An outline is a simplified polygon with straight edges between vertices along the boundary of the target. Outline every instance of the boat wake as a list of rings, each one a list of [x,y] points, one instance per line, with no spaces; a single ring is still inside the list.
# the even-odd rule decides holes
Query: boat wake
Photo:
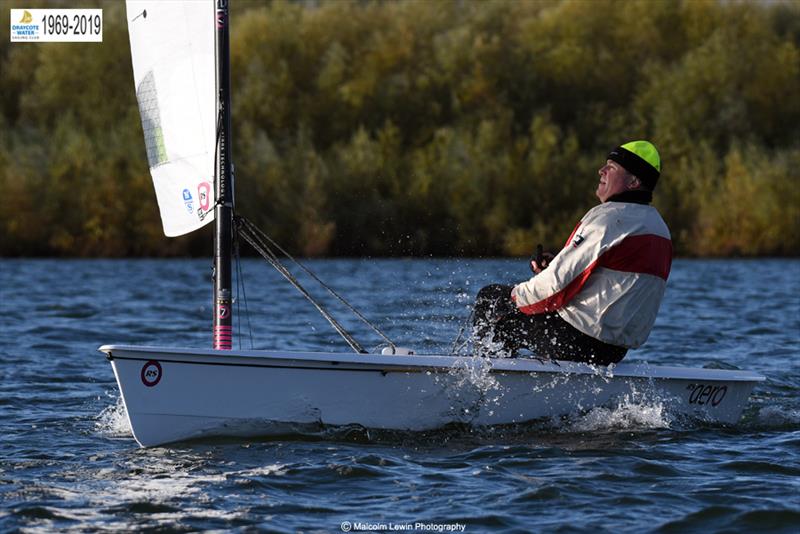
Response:
[[[787,407],[779,405],[768,406],[760,407],[756,413],[752,421],[753,426],[763,430],[773,430],[787,428],[796,428],[800,426],[800,409]]]
[[[615,407],[595,407],[588,412],[565,422],[561,429],[565,432],[598,432],[667,429],[672,428],[675,422],[674,416],[670,414],[667,403],[660,400],[635,400],[626,395]]]
[[[96,416],[95,425],[96,432],[101,436],[109,438],[128,438],[132,437],[132,432],[123,401],[121,397],[115,397],[115,403],[105,408]]]

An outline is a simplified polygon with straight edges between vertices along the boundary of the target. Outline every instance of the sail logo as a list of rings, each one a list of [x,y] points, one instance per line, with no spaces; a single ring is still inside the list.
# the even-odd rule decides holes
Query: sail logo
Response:
[[[191,192],[187,189],[183,189],[182,194],[183,201],[189,214],[193,212],[193,198]]]
[[[202,182],[198,185],[197,190],[199,207],[198,208],[198,216],[200,219],[202,221],[208,213],[210,205],[210,200],[211,186],[209,182]]]
[[[24,9],[24,13],[21,20],[19,22],[22,24],[28,24],[32,22],[33,18],[30,12]]]

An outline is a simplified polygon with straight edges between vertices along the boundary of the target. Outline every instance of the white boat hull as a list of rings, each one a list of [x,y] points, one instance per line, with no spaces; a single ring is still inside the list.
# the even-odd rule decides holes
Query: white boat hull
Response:
[[[478,427],[519,423],[580,413],[599,406],[611,406],[625,399],[636,402],[661,402],[671,414],[730,424],[738,421],[755,384],[765,377],[746,371],[677,368],[623,363],[606,369],[572,362],[547,363],[528,359],[492,359],[465,357],[247,351],[195,350],[107,345],[100,348],[111,361],[134,437],[141,446],[152,446],[199,437],[286,434],[308,427],[358,425],[366,428],[411,431],[433,430],[457,422]]]

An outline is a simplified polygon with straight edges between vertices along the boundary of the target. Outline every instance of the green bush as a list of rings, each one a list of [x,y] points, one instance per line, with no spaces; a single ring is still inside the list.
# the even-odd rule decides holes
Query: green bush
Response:
[[[677,254],[704,256],[796,255],[800,250],[798,179],[800,115],[800,6],[791,2],[654,1],[646,0],[333,1],[232,2],[233,141],[238,193],[237,208],[293,252],[305,255],[527,255],[538,242],[557,250],[581,215],[594,204],[598,170],[610,148],[631,139],[648,138],[659,147],[665,167],[654,200],[672,229]],[[103,44],[18,44],[0,40],[0,254],[109,256],[210,254],[210,228],[176,239],[164,238],[148,171],[133,86],[124,9],[120,2],[84,2],[105,9]]]

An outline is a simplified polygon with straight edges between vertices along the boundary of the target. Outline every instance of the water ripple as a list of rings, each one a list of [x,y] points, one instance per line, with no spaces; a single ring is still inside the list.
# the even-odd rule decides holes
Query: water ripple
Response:
[[[613,408],[599,408],[572,419],[479,430],[460,425],[423,433],[379,432],[353,427],[274,437],[208,440],[143,450],[135,447],[109,364],[95,350],[102,342],[209,346],[209,264],[207,260],[0,260],[0,289],[6,310],[0,330],[0,531],[217,531],[338,532],[343,521],[464,523],[468,532],[591,531],[792,531],[800,521],[797,481],[800,469],[800,260],[759,260],[759,277],[752,277],[753,262],[676,260],[660,316],[648,343],[627,358],[659,364],[751,369],[768,375],[768,381],[758,386],[739,426],[729,427],[673,420],[660,405],[632,399]],[[389,336],[423,352],[448,352],[476,291],[489,282],[521,280],[529,276],[524,260],[314,260],[311,268],[383,327]],[[327,324],[277,276],[253,260],[244,261],[255,347],[306,350],[346,350]],[[381,343],[359,322],[342,319],[364,343]],[[340,317],[344,312],[326,299]]]

